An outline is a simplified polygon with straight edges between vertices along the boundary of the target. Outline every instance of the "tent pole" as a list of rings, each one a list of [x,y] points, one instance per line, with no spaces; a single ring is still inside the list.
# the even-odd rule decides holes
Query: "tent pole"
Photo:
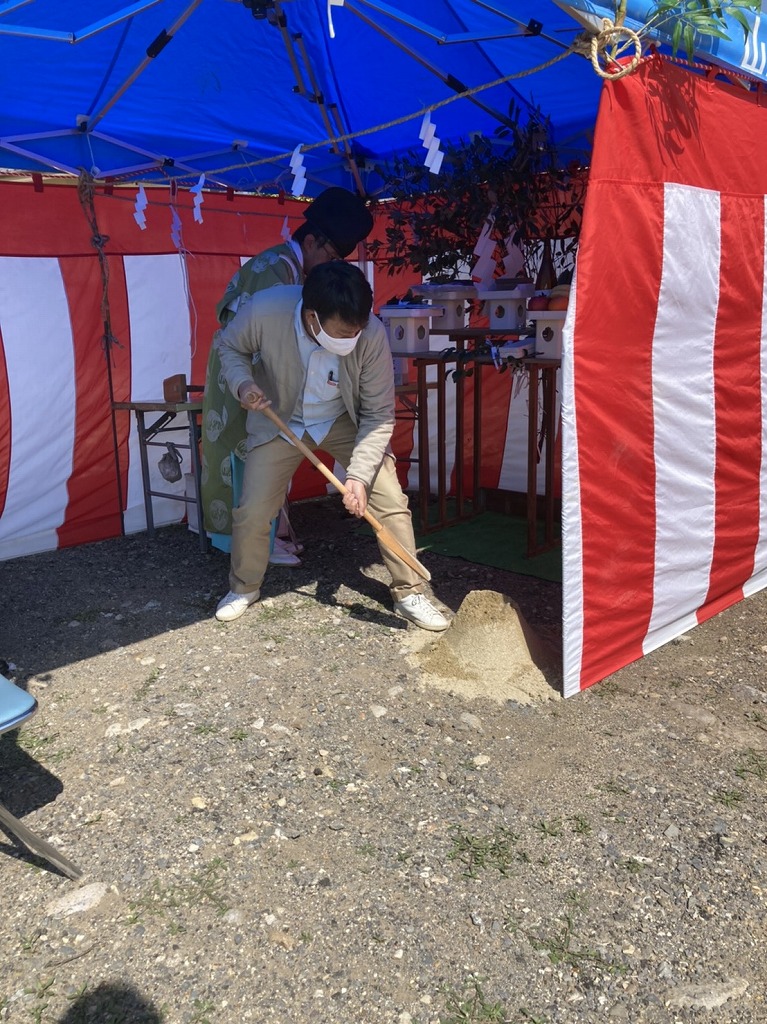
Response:
[[[268,22],[278,28],[282,36],[287,56],[297,82],[297,94],[305,97],[308,93],[295,52],[293,44],[293,40],[287,26],[287,16],[283,13],[279,0],[275,0],[275,18],[269,17]]]
[[[89,131],[98,124],[113,106],[172,38],[175,33],[188,19],[202,2],[202,0],[193,0],[189,6],[172,25],[169,30],[164,30],[148,48],[147,55],[105,104],[88,122],[86,127]]]
[[[78,169],[43,156],[25,148],[16,146],[5,139],[0,139],[0,148],[35,161],[40,164],[43,164],[52,169],[66,173],[76,177],[80,173]]]
[[[359,168],[352,152],[348,139],[345,139],[343,143],[345,154],[360,195],[365,197],[366,191],[361,179]],[[337,104],[330,104],[329,109],[333,116],[336,123],[336,133],[342,136],[348,133],[343,123]]]
[[[313,97],[319,108],[328,135],[331,139],[336,134],[344,135],[347,129],[343,124],[336,104],[326,104],[324,96],[320,89],[308,56],[307,50],[302,36],[298,34],[293,37],[296,42],[304,64],[313,92]],[[343,150],[351,172],[360,195],[365,196],[365,189],[348,140],[343,142]],[[332,147],[334,152],[340,155],[341,151],[338,144],[334,142]],[[333,115],[336,122],[335,128],[330,119],[329,110]]]
[[[408,46],[401,40],[378,24],[357,8],[350,0],[346,0],[345,7],[353,13],[369,26],[378,32],[413,59],[439,78],[447,87],[459,93],[467,92],[468,88],[464,83],[451,74],[442,70],[428,61],[417,51]],[[514,124],[508,116],[483,103],[476,96],[470,95],[465,98],[507,127],[513,128]]]
[[[88,25],[81,31],[69,32],[53,30],[48,30],[4,23],[0,23],[0,34],[4,34],[43,40],[63,42],[70,44],[76,44],[118,24],[155,5],[162,0],[143,0],[116,12],[111,16]],[[31,1],[29,0],[20,0],[0,7],[0,15],[7,13]]]
[[[307,73],[312,90],[311,100],[316,103],[320,111],[328,137],[332,138],[335,132],[328,114],[323,94],[319,87],[317,80],[310,62],[303,38],[299,32],[291,36],[297,45]],[[339,144],[332,142],[332,152],[340,155]]]
[[[7,2],[0,4],[0,16],[13,11],[20,7],[24,6],[33,0],[7,0]]]
[[[515,18],[509,14],[498,9],[483,0],[474,0],[474,3],[479,7],[510,21],[514,24],[522,28],[527,28],[527,24]],[[566,43],[562,40],[541,31],[537,33],[528,33],[531,35],[535,35],[564,49],[569,49],[570,44]],[[574,31],[578,30],[574,28]]]

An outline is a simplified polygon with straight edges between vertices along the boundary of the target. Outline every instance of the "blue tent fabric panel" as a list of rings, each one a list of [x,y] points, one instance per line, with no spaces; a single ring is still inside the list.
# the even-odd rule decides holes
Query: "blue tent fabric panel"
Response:
[[[295,0],[280,7],[285,26],[255,17],[236,0],[164,0],[75,43],[12,34],[14,25],[74,35],[93,21],[93,5],[85,0],[39,0],[0,18],[0,166],[27,169],[88,170],[96,176],[118,175],[132,180],[175,177],[191,184],[205,170],[209,183],[249,190],[292,185],[287,156],[298,146],[304,147],[310,195],[331,184],[355,185],[342,152],[334,152],[327,139],[348,134],[367,192],[382,187],[375,165],[417,144],[422,110],[441,104],[432,114],[440,139],[455,140],[502,126],[511,106],[540,107],[562,139],[582,135],[592,126],[601,85],[587,61],[572,54],[545,72],[529,75],[525,72],[561,54],[580,26],[550,1],[506,0],[497,4],[500,15],[467,0],[426,0],[418,6],[418,18],[433,34],[377,11],[379,5],[353,0],[332,9],[335,37],[329,35],[327,0]],[[468,98],[455,99],[457,88],[477,89],[510,74],[523,76]],[[522,27],[532,18],[545,21],[555,36],[526,36]],[[170,41],[150,60],[146,49],[176,22],[181,22]],[[125,9],[124,0],[103,0],[98,13],[105,19]],[[441,42],[466,35],[476,42]]]

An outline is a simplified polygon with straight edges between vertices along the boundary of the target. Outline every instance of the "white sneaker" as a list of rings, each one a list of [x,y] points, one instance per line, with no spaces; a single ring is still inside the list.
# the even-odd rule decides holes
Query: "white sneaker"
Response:
[[[235,620],[241,616],[246,611],[249,606],[257,601],[261,592],[257,590],[252,592],[241,594],[235,593],[230,591],[218,604],[215,614],[216,620],[227,622]]]
[[[297,556],[295,552],[290,550],[285,542],[281,541],[280,538],[275,538],[274,544],[268,560],[269,564],[295,567],[301,565],[301,560]]]
[[[416,593],[394,603],[394,609],[396,613],[412,622],[421,628],[433,631],[442,631],[448,628],[449,623],[443,614],[420,593]]]

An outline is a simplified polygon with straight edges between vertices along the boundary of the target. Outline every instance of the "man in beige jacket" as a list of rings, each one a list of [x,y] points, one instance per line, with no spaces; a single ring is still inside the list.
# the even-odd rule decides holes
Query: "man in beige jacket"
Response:
[[[371,315],[372,293],[364,274],[352,264],[332,261],[313,268],[302,288],[287,286],[258,293],[214,339],[228,387],[247,410],[248,451],[240,506],[233,510],[230,592],[218,603],[216,618],[232,622],[257,600],[268,560],[270,523],[282,503],[286,486],[304,457],[260,410],[271,404],[279,417],[311,450],[323,449],[347,470],[345,506],[354,516],[362,516],[367,506],[407,551],[416,552],[408,501],[399,484],[389,445],[394,426],[394,388],[391,352],[382,323]],[[393,580],[390,586],[396,612],[422,628],[439,631],[446,629],[449,621],[423,595],[423,582],[409,566],[379,543],[380,552]]]

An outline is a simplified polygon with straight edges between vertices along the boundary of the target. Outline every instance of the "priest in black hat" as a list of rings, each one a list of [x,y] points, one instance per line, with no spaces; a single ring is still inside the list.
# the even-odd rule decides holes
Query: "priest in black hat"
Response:
[[[332,187],[323,191],[305,208],[305,221],[286,243],[268,249],[248,260],[233,277],[216,309],[219,322],[225,326],[254,293],[274,286],[302,284],[306,276],[315,266],[332,260],[347,259],[373,228],[373,219],[361,196],[339,187]],[[232,465],[236,478],[239,462],[245,459],[246,414],[226,386],[218,353],[211,347],[208,363],[202,413],[202,494],[205,526],[215,546],[228,552],[230,544],[233,486]],[[295,549],[276,538],[270,559],[273,564],[300,565]]]

